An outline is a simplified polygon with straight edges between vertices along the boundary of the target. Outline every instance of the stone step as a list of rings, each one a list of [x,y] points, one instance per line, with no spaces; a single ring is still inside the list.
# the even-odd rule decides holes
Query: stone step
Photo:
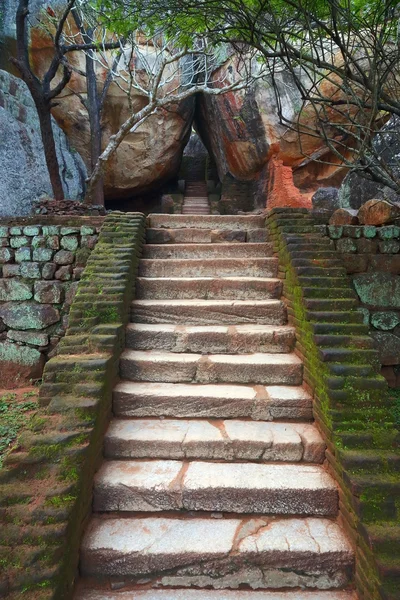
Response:
[[[178,383],[185,382],[208,383],[219,383],[224,382],[235,383],[279,385],[302,385],[303,366],[301,360],[294,354],[273,354],[261,353],[234,355],[222,354],[211,354],[207,355],[163,352],[159,351],[140,351],[126,350],[121,354],[120,365],[120,374],[123,379],[154,382]]]
[[[271,278],[233,277],[218,278],[194,277],[149,278],[140,277],[136,278],[136,299],[196,299],[213,300],[254,300],[277,299],[281,297],[282,291],[282,283],[280,279]]]
[[[195,215],[193,216],[200,215],[207,215],[211,214],[211,211],[209,207],[201,208],[203,207],[191,207],[185,206],[187,207],[182,207],[182,214],[185,215]]]
[[[116,461],[104,461],[95,476],[93,495],[93,511],[98,512],[152,512],[185,510],[196,511],[282,515],[336,516],[338,511],[338,491],[334,481],[321,465],[287,464],[269,464],[164,460],[133,460]]]
[[[262,243],[253,243],[197,244],[165,244],[161,245],[155,244],[146,244],[143,248],[143,258],[148,259],[187,259],[210,258],[252,258],[273,256],[272,244]]]
[[[139,276],[146,277],[186,277],[190,276],[195,277],[236,277],[240,276],[251,277],[276,277],[278,270],[278,262],[276,258],[269,257],[267,258],[233,258],[187,259],[141,259],[139,262]]]
[[[356,297],[355,292],[353,289],[347,286],[345,287],[332,287],[334,286],[327,287],[322,286],[318,287],[302,287],[302,293],[305,298],[324,299],[343,299],[348,298],[353,299]],[[347,282],[343,281],[342,285]]]
[[[119,459],[126,458],[209,459],[230,461],[234,460],[303,462],[308,463],[323,463],[325,456],[325,444],[315,425],[299,423],[281,423],[240,420],[234,420],[134,419],[112,419],[105,437],[104,451],[106,458]]]
[[[344,267],[345,266],[331,267],[326,267],[315,265],[308,265],[304,266],[298,266],[294,268],[299,277],[303,276],[316,278],[323,277],[334,278],[336,279],[341,278],[342,280],[348,276]]]
[[[356,310],[340,310],[332,311],[328,310],[306,310],[306,318],[310,321],[314,321],[319,324],[328,323],[351,324],[353,323],[362,325],[363,321],[363,314]]]
[[[262,243],[268,241],[268,232],[265,227],[258,229],[241,230],[239,229],[224,229],[220,230],[210,229],[189,228],[175,229],[166,229],[148,228],[146,231],[146,237],[147,243],[163,244],[170,243],[176,244],[179,243],[223,243],[258,242]]]
[[[333,591],[305,591],[298,588],[293,591],[267,591],[263,592],[255,591],[199,590],[180,589],[166,590],[140,590],[113,592],[109,591],[82,589],[74,596],[74,600],[357,600],[357,596],[354,592],[350,591],[337,590]]]
[[[370,336],[354,335],[347,335],[340,333],[336,333],[333,331],[325,334],[316,334],[314,339],[316,344],[320,347],[346,347],[356,352],[361,349],[374,349],[374,344],[373,340]]]
[[[238,588],[242,583],[254,588],[310,587],[314,589],[341,588],[347,585],[351,576],[354,560],[352,549],[338,525],[330,520],[322,518],[231,518],[227,519],[199,518],[148,517],[144,518],[92,518],[83,540],[80,566],[82,575],[105,579],[127,578],[133,582],[145,577],[159,587],[193,586],[225,588]]]
[[[245,324],[282,325],[286,323],[286,308],[281,300],[202,300],[194,299],[192,300],[136,300],[132,302],[131,322],[151,324],[164,323],[202,325],[220,325],[224,324],[233,325]]]
[[[127,326],[126,337],[126,348],[141,350],[164,350],[172,352],[182,352],[244,354],[255,352],[282,353],[287,353],[293,350],[295,342],[295,328],[284,326],[252,325],[224,326],[186,326],[170,324],[131,324]]]
[[[260,216],[234,215],[211,215],[206,217],[200,216],[171,215],[161,214],[151,214],[147,217],[151,228],[167,228],[165,229],[182,228],[221,229],[227,229],[231,230],[242,229],[257,229],[265,227],[265,217]]]
[[[209,385],[137,382],[123,381],[115,387],[113,394],[113,410],[116,417],[163,417],[186,418],[248,418],[267,421],[289,419],[307,421],[312,420],[312,399],[302,386],[260,386],[230,385],[223,384],[217,385]]]

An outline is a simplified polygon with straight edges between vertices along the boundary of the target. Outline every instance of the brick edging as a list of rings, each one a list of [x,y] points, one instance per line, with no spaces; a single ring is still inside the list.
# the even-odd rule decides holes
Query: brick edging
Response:
[[[363,324],[362,314],[358,312],[356,296],[333,244],[315,224],[307,209],[272,209],[267,216],[267,224],[279,261],[280,274],[284,281],[284,293],[287,303],[289,320],[296,329],[296,351],[304,362],[304,380],[314,397],[314,415],[327,443],[327,461],[340,487],[340,518],[354,545],[356,558],[355,581],[361,600],[395,600],[398,596],[400,569],[400,462],[399,445],[400,435],[395,423],[393,407],[390,403],[385,380],[378,373],[378,360],[367,326]]]
[[[4,522],[0,534],[0,566],[4,567],[0,580],[0,596],[18,597],[23,590],[25,600],[65,600],[71,598],[78,562],[80,540],[91,506],[93,476],[102,454],[103,435],[111,412],[112,390],[117,377],[119,356],[124,344],[125,329],[134,295],[134,284],[145,232],[145,217],[140,213],[114,213],[105,218],[98,242],[88,261],[71,308],[67,333],[58,347],[57,355],[47,363],[39,396],[42,408],[40,432],[25,434],[20,440],[19,447],[6,458],[4,469],[0,473],[0,513]]]

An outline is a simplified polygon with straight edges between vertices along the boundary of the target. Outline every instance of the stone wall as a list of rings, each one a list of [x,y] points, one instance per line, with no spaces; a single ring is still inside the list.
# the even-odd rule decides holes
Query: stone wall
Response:
[[[328,236],[334,241],[335,247],[342,258],[360,302],[360,309],[378,350],[383,374],[391,387],[400,387],[400,227],[394,225],[377,227],[368,225],[364,226],[335,226],[331,225],[327,227]]]
[[[19,375],[23,378],[37,378],[41,376],[44,364],[66,331],[69,311],[79,280],[90,255],[97,242],[103,218],[96,217],[70,218],[60,217],[54,218],[38,217],[13,221],[0,221],[0,361],[3,365],[3,378],[7,378],[7,371],[15,371],[13,365],[19,365]]]

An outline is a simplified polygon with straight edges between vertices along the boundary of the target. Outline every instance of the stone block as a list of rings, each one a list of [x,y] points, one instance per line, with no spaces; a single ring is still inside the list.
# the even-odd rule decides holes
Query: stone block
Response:
[[[23,228],[23,234],[26,236],[34,237],[35,236],[39,236],[41,231],[41,227],[39,226],[30,225]]]
[[[363,228],[358,226],[345,225],[344,227],[343,225],[343,235],[346,237],[357,239],[361,237],[362,236]]]
[[[362,303],[368,306],[379,308],[387,308],[400,309],[400,276],[393,275],[389,273],[372,272],[368,273],[363,273],[355,275],[353,279],[354,285],[357,292]]]
[[[362,273],[367,271],[369,261],[370,257],[365,254],[342,254],[341,256],[343,263],[344,267],[345,267],[348,274],[358,273]]]
[[[8,227],[6,226],[0,226],[0,237],[8,237]]]
[[[343,226],[331,225],[329,225],[327,229],[328,230],[328,234],[331,239],[339,239],[342,237],[343,233]]]
[[[37,302],[47,304],[58,304],[62,302],[63,290],[63,286],[60,282],[56,281],[51,282],[43,281],[36,281],[34,287],[34,298]]]
[[[81,244],[82,248],[87,248],[92,249],[94,248],[96,244],[98,239],[96,235],[85,235],[87,236],[82,236],[81,240]]]
[[[27,377],[38,378],[41,376],[43,370],[45,359],[44,355],[36,349],[21,345],[8,341],[0,341],[0,361],[10,362],[16,364],[26,367],[30,367]]]
[[[84,225],[85,226],[81,226],[80,230],[80,234],[83,236],[91,235],[95,234],[96,230],[94,227],[92,227]]]
[[[16,237],[11,237],[10,240],[10,244],[12,248],[20,248],[24,246],[28,246],[30,242],[29,238],[25,236],[18,236]]]
[[[44,329],[60,320],[60,314],[58,310],[51,305],[37,304],[30,302],[24,302],[19,304],[15,304],[9,302],[0,306],[0,316],[8,327],[15,329],[25,330],[36,329]]]
[[[30,247],[20,247],[22,248],[18,248],[15,252],[15,261],[19,263],[29,261],[32,259],[32,252]]]
[[[77,249],[79,245],[79,241],[77,236],[73,236],[71,235],[69,236],[65,236],[61,238],[61,240],[60,244],[62,249],[68,250],[72,252],[76,250]]]
[[[74,261],[74,256],[73,252],[65,250],[61,250],[55,254],[54,258],[54,262],[58,265],[69,265],[73,263]]]
[[[370,258],[370,270],[373,271],[384,272],[388,272],[394,274],[400,274],[400,255],[376,255],[371,257]]]
[[[12,341],[28,344],[40,347],[47,346],[49,342],[49,337],[47,334],[38,332],[21,331],[9,330],[7,333],[7,338]]]
[[[47,237],[38,235],[32,238],[32,247],[35,248],[40,248],[45,246],[46,242],[46,238]]]
[[[66,289],[65,298],[65,303],[64,307],[67,307],[71,305],[75,296],[78,287],[78,283],[73,283],[69,284],[64,284],[69,287]]]
[[[48,280],[53,279],[58,266],[54,263],[46,263],[42,268],[42,275],[43,279]]]
[[[58,226],[53,226],[43,226],[42,231],[43,231],[43,235],[48,236],[50,236],[59,235],[60,231],[60,227]]]
[[[14,277],[18,277],[20,274],[20,265],[18,264],[5,264],[3,267],[3,273],[2,273],[4,278]]]
[[[379,241],[379,249],[380,253],[385,254],[398,254],[400,251],[400,241],[398,241],[394,239],[386,240]]]
[[[71,280],[72,271],[72,267],[73,266],[70,265],[66,266],[61,266],[55,273],[55,279],[62,281],[67,281]]]
[[[379,228],[378,231],[378,235],[380,239],[385,240],[390,240],[394,238],[398,238],[400,235],[400,227],[392,225],[390,226],[384,226]]]
[[[39,263],[35,262],[25,262],[20,264],[20,273],[21,277],[22,277],[33,279],[40,279],[41,275]]]
[[[3,264],[9,262],[13,259],[14,255],[14,251],[8,248],[0,248],[0,264]]]
[[[10,235],[13,236],[18,236],[22,235],[22,231],[21,227],[20,227],[12,226],[14,227],[10,227],[9,232]]]
[[[371,335],[375,342],[375,346],[378,352],[381,365],[396,365],[400,363],[400,338],[392,333],[380,331],[376,331],[372,330]]]
[[[59,250],[60,246],[60,241],[58,236],[48,236],[46,239],[46,246],[51,249],[54,250]]]
[[[356,243],[353,239],[349,238],[342,238],[336,241],[336,248],[338,252],[343,253],[353,253],[357,252],[357,247]]]
[[[17,301],[22,301],[31,299],[33,295],[32,290],[32,284],[28,284],[18,280],[19,279],[2,279],[0,282],[0,301],[4,302]]]
[[[359,307],[358,306],[357,311],[362,314],[363,318],[363,324],[369,326],[370,316],[370,312],[367,308],[363,307]]]
[[[400,206],[391,203],[381,199],[371,199],[366,202],[360,207],[358,215],[360,224],[373,225],[381,225],[393,222],[396,218],[400,216]]]
[[[372,314],[371,318],[371,322],[373,326],[377,329],[385,331],[389,331],[395,329],[400,323],[400,313],[392,311],[377,311]],[[400,355],[399,357],[399,364],[400,362]]]
[[[363,228],[363,234],[365,238],[369,238],[370,239],[376,237],[377,233],[377,227],[372,225],[365,225]]]
[[[51,261],[53,256],[53,252],[51,249],[47,248],[37,248],[33,250],[33,260],[39,262],[49,262]]]
[[[356,240],[357,252],[361,253],[362,254],[375,254],[377,250],[377,241],[372,239],[361,238],[363,239],[358,239]]]
[[[78,281],[80,280],[84,270],[84,267],[77,267],[73,269],[73,279]]]
[[[80,232],[80,228],[78,227],[61,227],[61,231],[60,232],[62,236],[70,235],[73,234],[79,234]]]
[[[5,237],[0,237],[0,246],[1,248],[5,247],[9,247],[9,238]]]
[[[334,212],[329,221],[329,225],[356,225],[359,223],[357,215],[357,210],[350,209],[346,208],[339,208]]]

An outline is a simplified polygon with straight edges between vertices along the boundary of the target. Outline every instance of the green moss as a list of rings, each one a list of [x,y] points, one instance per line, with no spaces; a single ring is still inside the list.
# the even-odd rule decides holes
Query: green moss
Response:
[[[76,500],[77,498],[78,497],[70,494],[65,494],[67,495],[60,495],[51,497],[47,499],[45,503],[47,506],[51,506],[57,508],[61,508],[66,506],[70,504]]]

